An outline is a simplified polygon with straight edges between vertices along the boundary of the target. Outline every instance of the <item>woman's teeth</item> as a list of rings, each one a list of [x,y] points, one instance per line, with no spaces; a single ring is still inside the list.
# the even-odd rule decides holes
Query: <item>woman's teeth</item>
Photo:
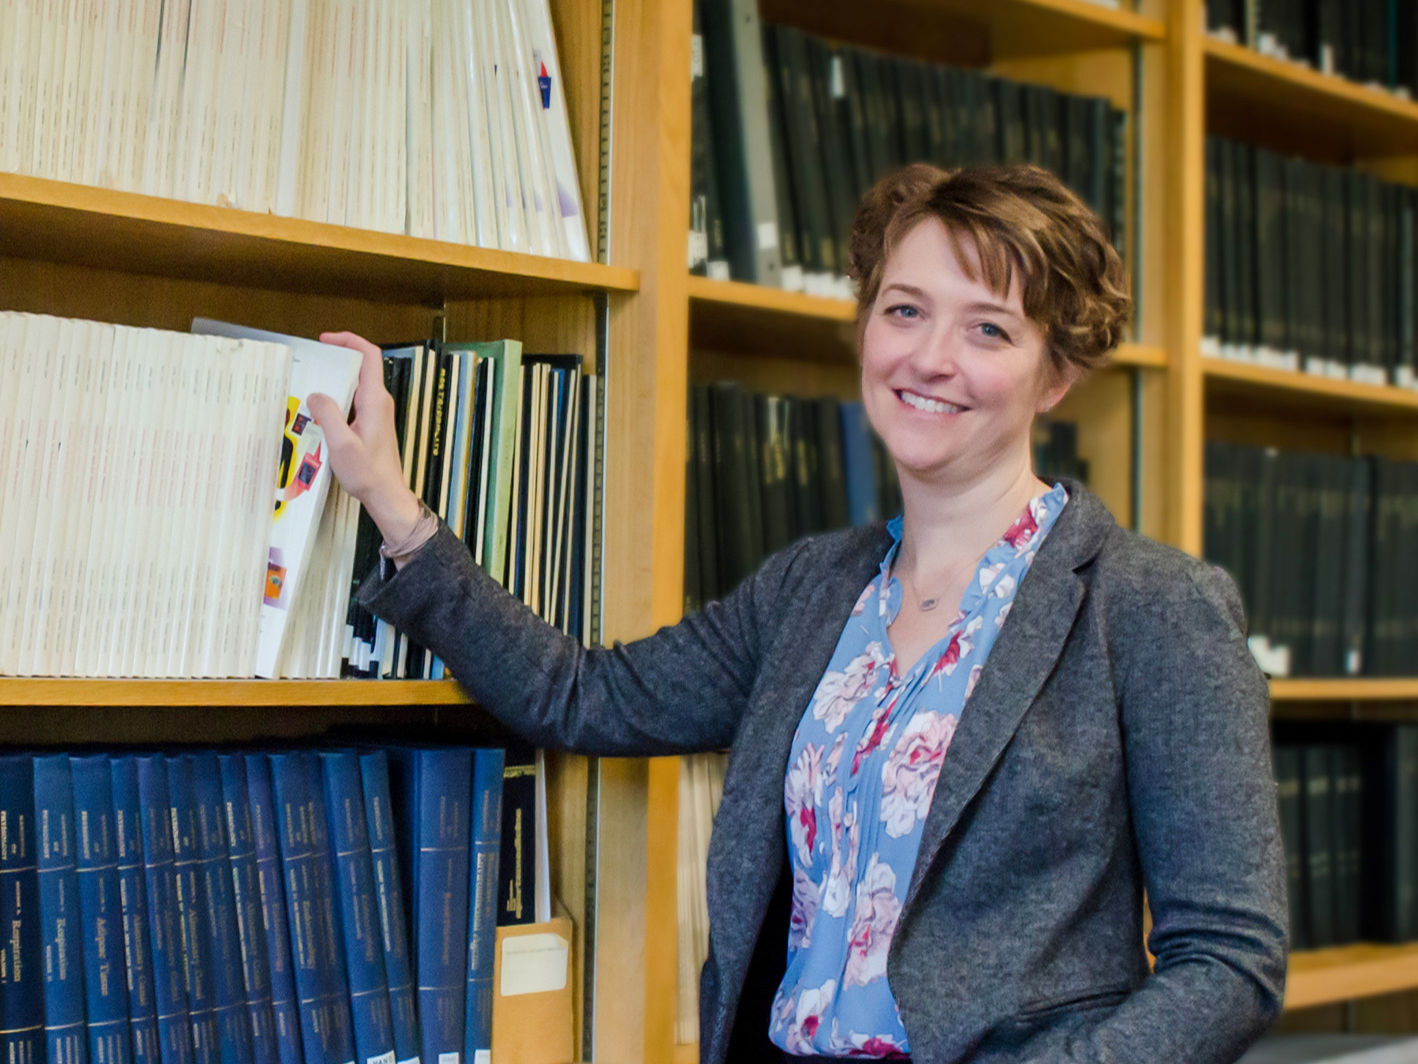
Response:
[[[925,412],[938,413],[962,413],[965,408],[952,404],[917,395],[906,391],[901,391],[897,393],[901,401],[914,408]]]

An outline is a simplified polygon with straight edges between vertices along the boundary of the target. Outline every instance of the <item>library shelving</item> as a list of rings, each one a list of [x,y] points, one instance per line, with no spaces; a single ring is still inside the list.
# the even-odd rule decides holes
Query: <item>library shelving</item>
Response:
[[[1253,400],[1259,399],[1271,406],[1285,406],[1332,414],[1418,416],[1418,391],[1395,386],[1329,378],[1317,375],[1216,358],[1206,358],[1203,364],[1208,391],[1223,395],[1234,395]]]
[[[1357,678],[1278,678],[1270,680],[1270,695],[1273,704],[1284,705],[1319,702],[1342,703],[1364,702],[1371,703],[1418,701],[1418,678]]]
[[[1288,1011],[1347,1001],[1353,998],[1375,996],[1408,990],[1418,985],[1418,943],[1399,945],[1361,944],[1309,951],[1293,955],[1287,975],[1285,1006]]]

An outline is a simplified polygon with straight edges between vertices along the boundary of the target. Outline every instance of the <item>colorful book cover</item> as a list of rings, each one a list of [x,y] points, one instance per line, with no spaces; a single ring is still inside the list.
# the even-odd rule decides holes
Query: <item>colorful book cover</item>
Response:
[[[365,806],[357,754],[351,749],[320,753],[330,838],[335,859],[337,913],[344,944],[357,1060],[365,1064],[396,1064],[384,953],[365,812]]]
[[[301,1013],[298,1006],[292,960],[283,871],[277,833],[277,820],[269,760],[265,754],[247,754],[244,758],[263,927],[276,1032],[279,1064],[304,1064],[301,1034]]]
[[[71,774],[68,756],[60,754],[33,758],[34,803],[38,836],[39,905],[44,956],[44,1001],[47,1060],[56,1064],[87,1064],[83,938],[68,931],[80,925],[75,829]]]
[[[20,1064],[37,1064],[45,1059],[45,1024],[44,973],[37,859],[37,845],[32,762],[28,756],[0,756],[0,918],[8,932],[0,938],[0,1058]]]
[[[475,750],[473,756],[470,881],[467,992],[465,1011],[465,1059],[468,1064],[488,1064],[491,1058],[493,1001],[494,995],[493,973],[496,945],[498,870],[502,813],[504,750],[495,748]]]
[[[419,1048],[420,1038],[407,929],[406,911],[399,863],[395,849],[395,830],[392,819],[388,760],[384,751],[376,750],[359,757],[378,914],[381,927],[397,1064],[420,1064]]]
[[[361,357],[355,350],[200,318],[193,320],[192,333],[286,344],[292,351],[290,383],[273,504],[273,520],[262,608],[256,676],[275,678],[288,622],[330,487],[331,477],[323,435],[309,410],[308,397],[317,392],[329,395],[348,416],[359,375]]]
[[[152,965],[143,845],[140,795],[136,762],[130,755],[108,758],[114,813],[116,860],[122,917],[122,934],[127,981],[129,1019],[132,1038],[132,1059],[135,1064],[160,1064],[160,1042]]]
[[[76,834],[76,870],[82,926],[87,1023],[90,1059],[103,1064],[128,1064],[132,1063],[127,980],[113,804],[111,768],[106,754],[70,758]]]

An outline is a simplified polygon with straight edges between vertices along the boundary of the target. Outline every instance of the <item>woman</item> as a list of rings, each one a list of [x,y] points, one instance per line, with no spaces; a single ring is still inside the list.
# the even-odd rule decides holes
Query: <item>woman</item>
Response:
[[[1030,424],[1115,346],[1129,311],[1119,260],[1092,214],[1052,176],[1034,167],[949,172],[918,165],[880,183],[860,208],[852,239],[864,407],[898,467],[905,513],[890,524],[811,538],[774,556],[721,603],[639,642],[586,652],[533,617],[472,564],[463,546],[404,489],[376,350],[348,333],[324,337],[366,352],[353,427],[313,400],[337,475],[380,525],[391,561],[360,593],[368,605],[441,655],[483,705],[535,742],[599,754],[648,755],[733,747],[709,858],[710,953],[701,980],[701,1056],[707,1063],[797,1057],[904,1057],[925,1061],[1232,1062],[1277,1015],[1286,965],[1283,866],[1269,762],[1266,684],[1247,652],[1235,587],[1219,570],[1122,529],[1079,483],[1043,484],[1030,470]],[[1151,975],[1141,935],[1144,888],[1153,912]]]

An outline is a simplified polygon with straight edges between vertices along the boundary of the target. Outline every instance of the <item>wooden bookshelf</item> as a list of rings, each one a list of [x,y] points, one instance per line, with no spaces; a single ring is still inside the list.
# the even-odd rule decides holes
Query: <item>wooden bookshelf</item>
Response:
[[[14,707],[86,706],[97,707],[147,706],[156,707],[309,707],[415,705],[469,705],[465,691],[453,681],[293,680],[227,679],[219,680],[165,679],[0,678],[0,705]]]
[[[1322,73],[1303,65],[1266,56],[1253,49],[1206,36],[1203,41],[1209,133],[1248,139],[1283,150],[1303,151],[1308,157],[1342,163],[1375,156],[1403,155],[1418,150],[1418,104],[1380,89]]]
[[[1314,702],[1361,702],[1418,701],[1418,678],[1327,678],[1321,679],[1278,678],[1270,680],[1270,695],[1273,702],[1295,703]]]
[[[1358,944],[1328,949],[1294,952],[1289,959],[1284,1007],[1288,1011],[1418,988],[1418,942],[1399,945]]]
[[[1361,415],[1418,416],[1418,392],[1393,386],[1385,386],[1328,378],[1302,372],[1283,370],[1224,359],[1208,357],[1202,361],[1208,393],[1239,396],[1249,402],[1259,401],[1270,407],[1284,407],[1297,412],[1346,413]]]
[[[471,297],[556,295],[593,291],[634,292],[639,288],[639,272],[633,269],[501,251],[91,187],[0,172],[0,255],[103,268],[121,265],[127,272],[196,279],[275,290],[425,303]]]

